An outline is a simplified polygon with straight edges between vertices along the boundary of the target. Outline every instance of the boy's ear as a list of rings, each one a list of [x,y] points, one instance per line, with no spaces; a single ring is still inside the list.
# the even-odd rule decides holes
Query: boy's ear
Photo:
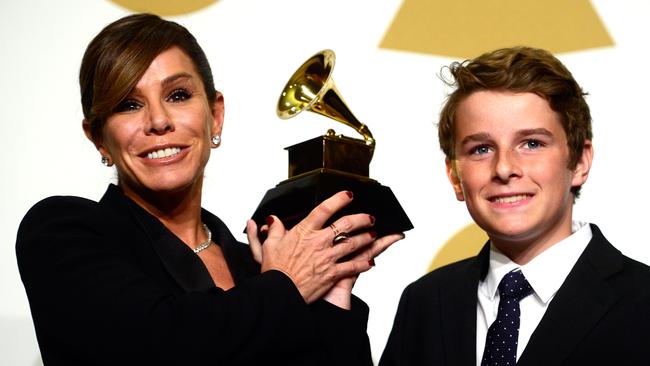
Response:
[[[594,153],[592,144],[590,140],[585,140],[584,142],[582,155],[578,160],[576,166],[573,170],[572,187],[578,187],[583,185],[587,180],[590,170],[592,163]]]
[[[446,172],[449,180],[454,190],[456,197],[458,201],[463,201],[465,200],[460,180],[458,176],[458,173],[456,165],[454,161],[447,158],[445,161],[446,167]]]

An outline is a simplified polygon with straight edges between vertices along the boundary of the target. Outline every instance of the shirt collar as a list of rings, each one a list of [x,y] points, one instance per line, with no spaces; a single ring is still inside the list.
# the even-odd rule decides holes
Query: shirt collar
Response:
[[[573,221],[572,226],[572,234],[566,238],[548,248],[525,265],[521,266],[511,260],[491,244],[488,274],[480,288],[489,299],[493,300],[497,293],[498,285],[503,277],[509,272],[519,267],[536,294],[542,302],[547,303],[551,300],[566,278],[591,239],[592,235],[590,225],[583,222]]]

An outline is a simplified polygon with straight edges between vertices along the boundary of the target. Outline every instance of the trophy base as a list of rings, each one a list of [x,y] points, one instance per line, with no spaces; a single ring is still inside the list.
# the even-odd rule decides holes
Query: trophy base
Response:
[[[274,188],[268,190],[252,217],[259,227],[265,224],[266,217],[272,214],[280,218],[287,229],[291,228],[307,216],[312,209],[335,193],[340,191],[347,190],[353,192],[354,198],[350,204],[335,214],[325,225],[328,225],[340,217],[348,214],[365,213],[372,215],[376,219],[374,229],[379,236],[406,231],[412,229],[413,225],[389,187],[384,186],[372,179],[325,169],[319,170],[298,176],[281,182]]]

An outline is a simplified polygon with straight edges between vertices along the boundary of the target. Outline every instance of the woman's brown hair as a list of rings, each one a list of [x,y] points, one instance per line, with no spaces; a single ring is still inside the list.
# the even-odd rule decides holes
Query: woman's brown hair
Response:
[[[91,136],[95,142],[101,139],[102,129],[107,119],[121,102],[128,96],[154,59],[162,52],[172,47],[178,47],[191,59],[202,80],[208,100],[211,105],[215,102],[216,92],[211,69],[205,54],[194,37],[185,27],[152,14],[134,14],[122,18],[108,25],[90,42],[82,59],[79,78],[83,114],[90,128]]]

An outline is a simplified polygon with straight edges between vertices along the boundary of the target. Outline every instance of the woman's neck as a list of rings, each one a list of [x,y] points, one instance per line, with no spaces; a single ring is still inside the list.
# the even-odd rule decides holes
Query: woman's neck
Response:
[[[201,203],[202,185],[200,181],[185,189],[175,192],[155,192],[144,190],[136,190],[132,189],[126,185],[119,184],[125,194],[148,212],[161,221],[165,226],[185,243],[193,249],[199,243],[205,240],[205,234],[201,225]]]

